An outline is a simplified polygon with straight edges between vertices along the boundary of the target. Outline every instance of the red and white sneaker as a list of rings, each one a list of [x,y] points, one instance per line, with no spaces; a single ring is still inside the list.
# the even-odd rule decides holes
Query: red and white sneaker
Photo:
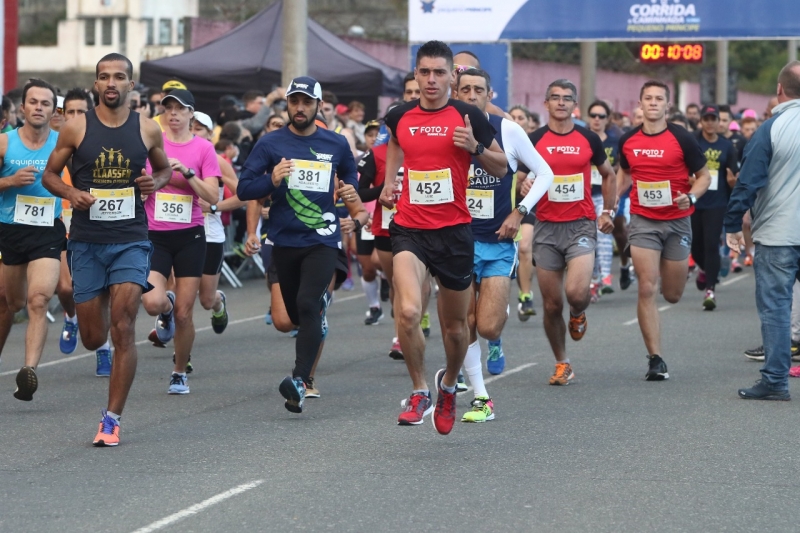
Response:
[[[389,355],[391,359],[398,360],[404,360],[404,358],[400,344],[399,340],[396,336],[393,340],[391,349]]]
[[[405,409],[398,417],[398,425],[418,425],[422,424],[425,416],[433,410],[432,400],[428,394],[418,392],[411,395],[407,400],[403,400],[401,404]]]
[[[452,430],[456,417],[456,391],[447,392],[442,389],[442,379],[446,369],[440,369],[437,373],[435,379],[437,386],[437,392],[438,396],[436,406],[434,410],[432,418],[434,427],[440,434],[445,435],[449,434]]]

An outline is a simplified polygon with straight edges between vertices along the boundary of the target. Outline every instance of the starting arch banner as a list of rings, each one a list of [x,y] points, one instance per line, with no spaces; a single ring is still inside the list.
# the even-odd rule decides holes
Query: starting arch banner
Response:
[[[495,42],[499,40],[520,41],[609,41],[755,39],[791,39],[800,37],[800,1],[792,0],[575,0],[564,2],[554,2],[542,0],[409,0],[409,41],[424,42],[435,39],[447,42]]]

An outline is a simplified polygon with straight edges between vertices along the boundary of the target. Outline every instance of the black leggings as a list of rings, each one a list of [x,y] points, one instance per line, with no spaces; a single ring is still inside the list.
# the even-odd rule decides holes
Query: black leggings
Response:
[[[273,249],[272,259],[277,269],[280,288],[286,309],[291,321],[299,327],[296,343],[296,359],[292,377],[300,377],[307,383],[322,340],[321,325],[326,293],[334,272],[339,250],[323,245],[300,248],[282,247],[275,245]]]
[[[714,289],[717,282],[720,268],[720,242],[723,226],[723,221],[726,213],[727,207],[697,210],[691,215],[692,237],[691,253],[699,268],[705,272],[707,289]]]

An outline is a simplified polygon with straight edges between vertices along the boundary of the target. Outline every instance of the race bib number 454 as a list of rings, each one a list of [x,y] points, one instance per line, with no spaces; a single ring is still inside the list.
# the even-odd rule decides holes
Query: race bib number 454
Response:
[[[584,186],[582,173],[577,175],[559,176],[555,176],[548,193],[548,201],[562,203],[581,201],[584,199]]]

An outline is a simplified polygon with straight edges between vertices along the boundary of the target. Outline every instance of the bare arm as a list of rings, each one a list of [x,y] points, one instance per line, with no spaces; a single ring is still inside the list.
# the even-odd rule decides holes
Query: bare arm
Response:
[[[385,173],[383,190],[379,199],[380,203],[388,208],[394,207],[394,194],[396,183],[396,179],[399,169],[403,163],[404,153],[393,135],[391,135],[388,143],[385,169]]]
[[[157,123],[151,119],[143,119],[142,124],[142,131],[145,144],[148,150],[148,159],[151,165],[152,173],[149,180],[142,180],[147,176],[143,176],[135,180],[139,185],[142,194],[148,195],[166,186],[170,179],[172,174],[172,169],[169,164],[168,159],[163,148],[163,139],[161,130]]]
[[[81,191],[65,183],[62,179],[61,175],[67,162],[71,157],[85,133],[85,118],[81,117],[63,125],[58,138],[56,146],[49,158],[42,179],[42,184],[51,194],[69,200],[73,209],[86,210],[95,202],[95,198],[86,191]]]
[[[737,175],[732,172],[728,167],[727,172],[727,174],[726,179],[728,184],[731,189],[735,187],[737,180]]]
[[[632,177],[630,171],[620,168],[617,174],[617,180],[616,178],[617,188],[616,194],[618,198],[631,186],[632,182]]]
[[[507,170],[507,159],[505,154],[495,139],[490,146],[484,150],[484,151],[481,155],[477,156],[477,160],[481,163],[481,165],[490,175],[497,176],[505,175]]]
[[[613,218],[605,211],[614,210],[618,202],[616,177],[613,169],[607,159],[598,169],[602,179],[602,183],[601,187],[603,198],[603,212],[598,219],[598,227],[602,233],[609,233],[614,229]]]

